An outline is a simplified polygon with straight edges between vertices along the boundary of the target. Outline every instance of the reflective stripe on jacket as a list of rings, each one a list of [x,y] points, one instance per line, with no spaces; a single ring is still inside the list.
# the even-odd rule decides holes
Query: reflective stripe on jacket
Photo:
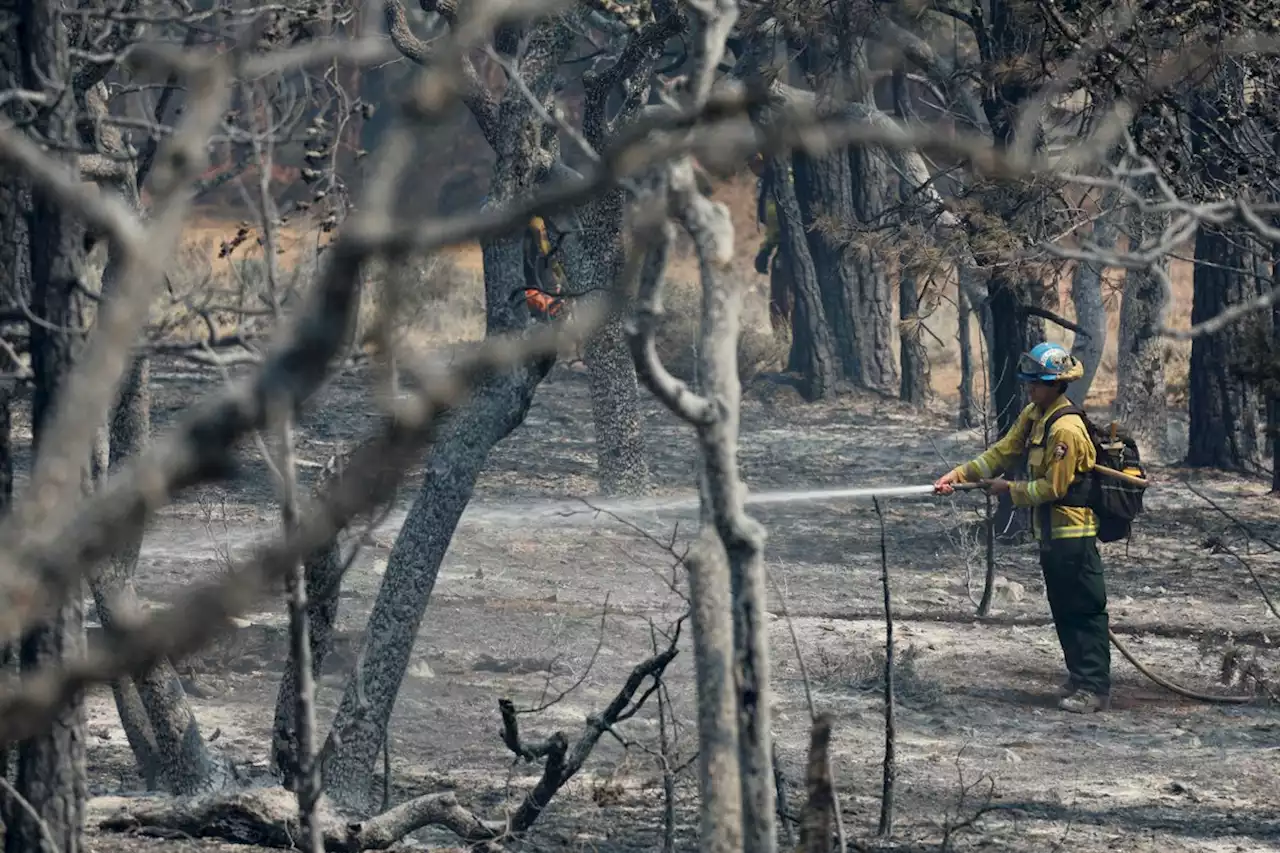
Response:
[[[1096,451],[1082,419],[1074,416],[1062,416],[1053,425],[1047,440],[1043,439],[1043,421],[1050,414],[1071,404],[1064,394],[1043,414],[1033,403],[1024,408],[1012,429],[980,456],[952,471],[958,482],[965,483],[992,478],[1007,471],[1027,453],[1027,480],[1011,482],[1010,496],[1016,507],[1034,507],[1059,500],[1065,496],[1069,487],[1092,469],[1096,460]],[[1097,518],[1089,507],[1053,506],[1051,510],[1050,539],[1086,538],[1097,535]],[[1034,537],[1042,541],[1040,513],[1032,513]]]

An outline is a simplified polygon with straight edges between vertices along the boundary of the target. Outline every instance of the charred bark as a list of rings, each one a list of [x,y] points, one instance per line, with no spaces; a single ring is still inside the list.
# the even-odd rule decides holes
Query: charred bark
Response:
[[[29,300],[30,282],[29,246],[27,238],[30,197],[25,185],[14,170],[3,170],[0,174],[0,221],[5,225],[0,230],[0,311],[9,316],[20,316],[17,306]],[[12,429],[12,411],[18,391],[21,365],[4,356],[0,356],[0,519],[7,513],[12,503],[15,456]],[[9,27],[0,33],[0,90],[21,88],[23,84],[20,47],[16,27]],[[18,675],[18,647],[7,637],[0,637],[0,678]],[[0,777],[16,783],[16,751],[10,748],[0,748]],[[0,337],[7,343],[12,343],[19,324],[0,321]],[[15,3],[6,1],[0,8],[6,16],[16,14]],[[0,824],[4,819],[6,806],[0,801]]]
[[[1011,429],[1027,402],[1025,389],[1018,380],[1018,361],[1022,353],[1027,351],[1027,337],[1023,314],[1019,310],[1019,283],[1000,276],[993,276],[989,286],[991,294],[988,303],[991,314],[992,334],[988,349],[989,359],[989,379],[996,422],[1001,435]]]
[[[801,394],[809,401],[821,399],[834,392],[840,375],[835,340],[827,318],[817,271],[805,232],[803,218],[795,187],[789,177],[791,165],[785,155],[773,155],[767,159],[766,168],[770,175],[779,231],[779,253],[785,255],[794,295],[794,306],[792,316],[792,345],[788,366],[801,373]]]
[[[37,321],[29,323],[32,369],[34,383],[32,411],[34,453],[38,455],[61,388],[74,359],[74,296],[84,260],[83,226],[53,199],[40,192],[32,192],[28,246],[31,278],[31,306]],[[75,701],[52,719],[46,732],[21,743],[18,748],[17,789],[31,809],[10,808],[6,814],[5,850],[9,853],[44,850],[48,836],[61,853],[80,851],[86,783],[83,703]],[[18,4],[17,36],[22,58],[22,77],[26,88],[37,91],[71,83],[70,55],[60,0],[22,0]],[[84,654],[83,597],[74,593],[46,623],[35,626],[21,640],[19,655],[20,668],[24,675]],[[74,100],[63,96],[41,108],[33,124],[34,133],[54,144],[70,147],[76,140]],[[74,168],[74,153],[61,156]]]
[[[893,395],[899,390],[898,368],[894,356],[894,309],[891,284],[883,260],[875,250],[864,245],[856,247],[857,291],[849,295],[854,322],[855,371],[849,378],[862,387]],[[878,148],[859,146],[850,149],[854,220],[860,227],[872,229],[882,226],[885,211],[893,204],[891,170],[885,154]]]
[[[602,494],[641,494],[648,488],[650,476],[640,411],[639,385],[633,360],[630,356],[621,313],[607,321],[589,341],[583,352],[587,367],[597,450],[598,481]],[[646,100],[648,82],[660,58],[667,39],[681,31],[687,25],[681,8],[668,0],[660,0],[654,7],[655,19],[642,30],[632,36],[614,65],[584,81],[583,131],[585,139],[597,151],[603,150],[617,131],[635,119]],[[614,187],[581,209],[582,231],[573,237],[578,243],[578,260],[573,271],[577,275],[572,290],[589,294],[586,299],[601,299],[617,285],[624,261],[623,233],[625,197],[623,189]],[[620,89],[624,95],[615,115],[608,116],[612,94]]]
[[[998,275],[993,275],[989,285],[991,295],[988,301],[992,333],[988,345],[991,397],[996,424],[1000,435],[1007,433],[1013,426],[1027,402],[1026,389],[1017,377],[1018,358],[1027,350],[1027,339],[1023,313],[1019,309],[1018,283]],[[1015,507],[1006,493],[998,497],[993,522],[997,538],[1005,542],[1015,540],[1031,527],[1028,513]],[[1025,472],[1009,472],[1012,479],[1025,479]]]
[[[878,154],[853,154],[843,149],[817,158],[800,153],[795,154],[795,184],[804,227],[819,286],[823,305],[843,377],[858,386],[891,394],[897,391],[896,370],[891,369],[892,353],[888,348],[892,329],[887,333],[880,325],[892,326],[892,306],[886,294],[887,280],[877,261],[862,247],[848,245],[847,233],[865,221],[860,215],[876,192],[865,189],[866,182],[876,182],[876,170],[866,176],[855,174],[855,167],[866,168]]]
[[[1266,421],[1265,399],[1256,382],[1242,375],[1250,358],[1249,348],[1266,335],[1260,325],[1271,320],[1268,314],[1253,314],[1215,333],[1198,336],[1192,343],[1189,382],[1189,441],[1186,465],[1256,473],[1263,465],[1262,428]],[[1248,301],[1264,291],[1271,278],[1265,264],[1269,256],[1246,229],[1225,230],[1202,226],[1196,238],[1191,324],[1203,322],[1222,312],[1227,306]]]
[[[903,270],[899,282],[899,311],[900,361],[902,366],[899,396],[903,401],[916,406],[922,406],[928,401],[930,390],[930,373],[927,353],[923,338],[924,330],[923,321],[919,316],[920,302],[918,288],[918,279],[914,271],[908,268]]]
[[[523,422],[536,390],[555,359],[533,359],[507,371],[492,374],[477,384],[467,403],[448,413],[436,426],[422,486],[393,547],[374,608],[369,617],[360,656],[361,664],[348,682],[320,760],[326,790],[342,806],[366,814],[375,802],[372,781],[376,761],[387,735],[388,724],[443,557],[492,448]],[[499,207],[529,192],[554,161],[542,147],[545,128],[522,93],[511,85],[495,111],[478,105],[477,119],[490,126],[497,157],[490,186],[490,206]],[[526,326],[528,315],[522,304],[513,305],[511,297],[525,289],[522,241],[519,235],[483,243],[487,335],[515,332]],[[550,19],[529,35],[521,66],[533,96],[546,98],[557,83],[556,75],[572,43],[572,33],[562,22]]]
[[[634,495],[643,493],[649,485],[649,469],[640,414],[639,386],[634,364],[629,355],[621,320],[619,316],[610,319],[587,343],[583,353],[587,368],[596,444],[597,474],[600,492],[607,495]],[[594,251],[576,268],[583,273],[575,288],[590,293],[589,299],[604,299],[617,284],[623,263],[622,231],[624,198],[621,190],[611,190],[582,210],[583,236],[593,235]]]
[[[210,791],[230,781],[230,768],[210,754],[175,668],[166,660],[138,676],[115,683],[112,687],[122,725],[148,788],[164,786],[177,795],[189,795]],[[148,448],[151,429],[150,360],[145,354],[138,354],[125,375],[105,433],[107,467],[113,472]],[[98,617],[106,632],[114,631],[121,616],[135,611],[138,605],[134,581],[142,540],[141,530],[114,553],[89,583]],[[119,160],[121,167],[112,181],[114,190],[131,209],[142,209],[136,174],[124,168],[127,147],[118,129],[103,121],[110,116],[105,85],[98,85],[78,95],[78,103],[88,120],[79,123],[80,143]],[[102,281],[102,299],[113,299],[119,287],[124,263],[115,246],[111,247]],[[139,168],[149,168],[150,157]]]

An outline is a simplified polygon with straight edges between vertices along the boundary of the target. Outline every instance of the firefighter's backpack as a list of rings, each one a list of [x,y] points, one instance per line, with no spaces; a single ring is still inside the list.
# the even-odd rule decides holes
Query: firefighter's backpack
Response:
[[[1047,439],[1052,424],[1060,417],[1073,414],[1082,418],[1095,449],[1096,464],[1144,481],[1143,485],[1094,470],[1089,473],[1089,486],[1084,504],[1094,511],[1098,521],[1098,539],[1103,542],[1113,542],[1128,538],[1133,521],[1143,512],[1143,499],[1146,488],[1146,473],[1136,441],[1113,421],[1105,431],[1098,428],[1080,408],[1072,405],[1060,409],[1048,417],[1044,426],[1044,434]]]

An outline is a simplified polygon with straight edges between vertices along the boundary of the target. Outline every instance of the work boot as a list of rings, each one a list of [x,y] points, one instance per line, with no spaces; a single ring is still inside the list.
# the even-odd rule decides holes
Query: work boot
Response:
[[[1074,675],[1071,675],[1063,682],[1058,687],[1057,695],[1061,698],[1066,698],[1075,694],[1079,688],[1078,684]]]
[[[1073,713],[1084,714],[1107,710],[1109,706],[1109,694],[1096,694],[1090,691],[1078,688],[1073,694],[1060,700],[1058,707],[1063,710]]]

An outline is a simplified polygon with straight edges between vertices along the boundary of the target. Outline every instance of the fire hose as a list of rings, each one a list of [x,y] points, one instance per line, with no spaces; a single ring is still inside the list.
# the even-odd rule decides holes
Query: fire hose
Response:
[[[1109,627],[1108,635],[1111,642],[1128,662],[1143,675],[1162,688],[1188,699],[1215,704],[1248,704],[1256,700],[1250,696],[1205,694],[1183,687],[1161,676],[1142,664],[1114,632]],[[938,494],[933,484],[920,486],[878,487],[822,491],[822,498],[827,499],[917,497]],[[1095,465],[1094,470],[1103,475],[1145,488],[1150,484],[1148,480],[1101,465]],[[748,496],[746,502],[752,504],[780,502],[789,502],[795,499],[795,493],[761,493]],[[984,482],[951,484],[954,491],[974,491],[988,488]]]

